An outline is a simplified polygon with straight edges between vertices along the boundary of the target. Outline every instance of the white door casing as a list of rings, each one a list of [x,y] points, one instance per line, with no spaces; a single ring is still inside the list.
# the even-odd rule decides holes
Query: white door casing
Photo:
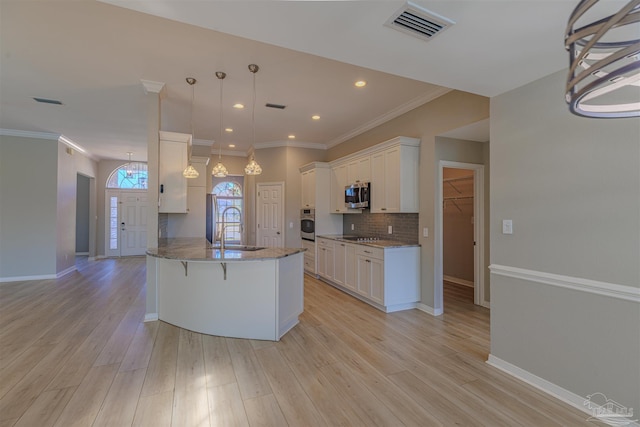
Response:
[[[449,168],[473,170],[474,176],[474,288],[474,303],[488,308],[489,304],[485,300],[484,268],[485,262],[484,243],[485,239],[484,226],[484,165],[478,164],[447,161],[440,160],[438,171],[438,218],[436,223],[437,229],[435,234],[436,240],[436,253],[434,267],[434,311],[437,315],[443,313],[443,190],[443,168]]]
[[[257,232],[256,245],[270,247],[284,247],[284,233],[285,229],[284,222],[284,182],[276,183],[259,183],[257,186],[257,217],[256,226]]]

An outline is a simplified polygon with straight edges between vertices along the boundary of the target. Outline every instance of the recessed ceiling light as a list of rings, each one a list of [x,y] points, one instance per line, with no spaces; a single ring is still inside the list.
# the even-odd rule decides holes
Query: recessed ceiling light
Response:
[[[357,87],[360,88],[366,86],[366,81],[360,80],[361,81],[357,81],[353,84]]]
[[[316,115],[312,116],[312,119],[315,120],[319,120],[320,118],[320,116],[319,115]]]
[[[237,103],[233,105],[233,108],[239,109],[243,109],[244,107],[244,105],[240,103]]]
[[[291,139],[295,139],[295,135],[292,134],[287,136],[289,137],[287,138]]]
[[[235,144],[229,144],[228,147],[231,148],[235,148]]]
[[[231,128],[225,128],[225,131],[229,133],[233,132],[233,129]]]

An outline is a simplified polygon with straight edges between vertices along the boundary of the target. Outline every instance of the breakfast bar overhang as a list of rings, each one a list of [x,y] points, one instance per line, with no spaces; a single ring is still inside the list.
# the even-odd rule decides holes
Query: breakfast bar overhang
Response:
[[[155,318],[192,331],[219,336],[277,341],[298,323],[298,317],[303,311],[303,249],[275,248],[257,248],[244,246],[221,249],[208,247],[206,239],[162,239],[159,248],[147,250],[148,266],[155,269],[155,283],[147,283],[148,290],[152,287],[150,295],[155,295],[156,314],[151,313],[147,304],[147,319]]]

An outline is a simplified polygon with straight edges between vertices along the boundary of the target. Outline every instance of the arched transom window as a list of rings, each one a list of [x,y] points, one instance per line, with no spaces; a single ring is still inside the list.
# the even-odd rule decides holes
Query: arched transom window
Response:
[[[146,163],[138,162],[131,162],[121,166],[113,171],[107,180],[106,188],[127,189],[135,189],[139,190],[148,188],[148,171]]]

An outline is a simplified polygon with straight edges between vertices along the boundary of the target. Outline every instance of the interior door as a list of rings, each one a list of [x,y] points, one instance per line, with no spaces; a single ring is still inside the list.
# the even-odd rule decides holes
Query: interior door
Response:
[[[284,214],[283,210],[284,204],[283,198],[284,190],[284,183],[278,183],[274,184],[258,184],[257,189],[258,200],[257,207],[257,237],[256,241],[258,246],[277,247],[284,247]]]

